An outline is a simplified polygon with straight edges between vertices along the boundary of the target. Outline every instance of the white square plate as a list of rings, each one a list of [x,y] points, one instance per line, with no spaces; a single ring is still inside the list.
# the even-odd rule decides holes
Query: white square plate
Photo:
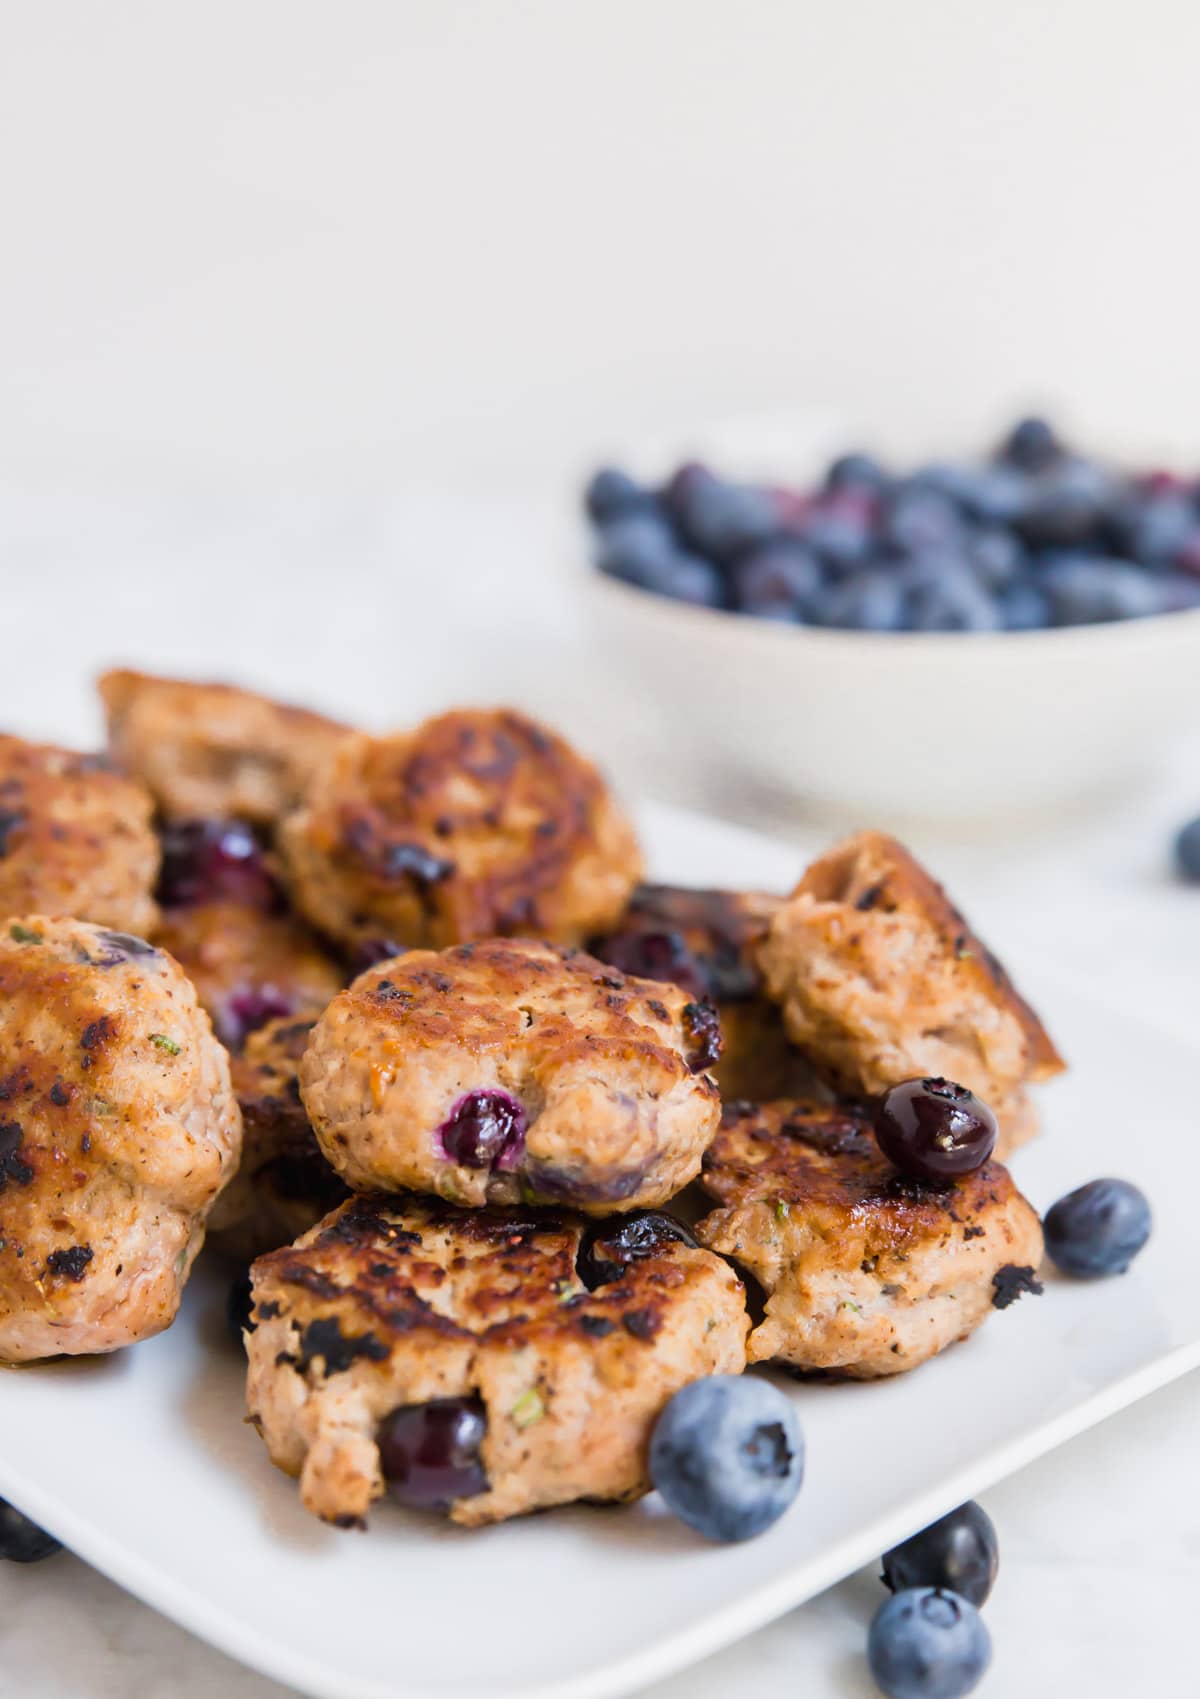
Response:
[[[808,1477],[796,1507],[766,1536],[738,1548],[709,1548],[648,1499],[632,1510],[581,1508],[469,1533],[381,1506],[366,1537],[327,1530],[301,1511],[294,1485],[272,1469],[255,1431],[243,1424],[242,1369],[223,1332],[221,1284],[202,1275],[191,1285],[179,1322],[163,1337],[111,1358],[11,1370],[0,1382],[0,1490],[119,1583],[239,1658],[319,1699],[591,1699],[627,1693],[735,1639],[841,1578],[945,1509],[1200,1362],[1200,1296],[1193,1267],[1194,1200],[1200,1188],[1200,1145],[1194,1126],[1195,1061],[1191,1050],[1022,963],[1020,975],[1073,1066],[1047,1094],[1047,1135],[1016,1160],[1020,1184],[1041,1208],[1074,1184],[1106,1172],[1137,1179],[1152,1196],[1158,1224],[1150,1245],[1127,1278],[1087,1285],[1047,1279],[1045,1295],[995,1316],[977,1336],[906,1378],[868,1385],[788,1385],[808,1437]],[[798,873],[798,852],[677,811],[651,809],[642,818],[655,869],[678,881],[786,887]]]

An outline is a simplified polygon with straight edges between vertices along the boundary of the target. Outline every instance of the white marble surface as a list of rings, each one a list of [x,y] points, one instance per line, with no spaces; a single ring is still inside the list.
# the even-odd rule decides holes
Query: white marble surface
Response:
[[[519,699],[554,715],[634,781],[677,796],[695,791],[669,764],[669,726],[651,725],[631,744],[611,713],[602,657],[589,656],[564,569],[570,550],[552,504],[538,499],[462,502],[437,489],[386,500],[334,500],[292,492],[272,502],[171,497],[66,499],[52,492],[0,488],[0,557],[4,563],[6,658],[0,673],[0,723],[15,730],[85,739],[96,731],[86,680],[100,663],[119,659],[242,677],[384,724],[458,697]],[[987,1496],[1002,1537],[1003,1576],[987,1612],[998,1649],[988,1699],[1064,1693],[1119,1699],[1135,1690],[1166,1699],[1194,1692],[1192,1610],[1200,1585],[1200,1377],[1190,1377],[1028,1469]],[[1183,749],[1116,815],[1061,823],[1051,834],[1009,842],[920,843],[999,943],[1019,931],[1102,992],[1137,1005],[1194,1043],[1200,1028],[1200,895],[1169,880],[1165,847],[1172,824],[1200,807],[1200,757]],[[224,1691],[261,1699],[284,1690],[236,1667],[67,1556],[27,1570],[0,1565],[0,1695],[36,1699],[189,1699]],[[879,1587],[864,1574],[704,1665],[653,1689],[655,1699],[714,1699],[725,1694],[867,1696],[861,1644]],[[1154,1137],[1154,1081],[1130,1108],[1130,1137]],[[402,1656],[402,1578],[398,1579],[398,1656]],[[798,849],[820,835],[798,827]]]

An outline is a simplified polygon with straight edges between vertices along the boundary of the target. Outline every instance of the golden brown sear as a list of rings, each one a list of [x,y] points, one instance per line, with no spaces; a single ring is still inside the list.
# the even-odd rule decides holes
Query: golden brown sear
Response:
[[[649,1490],[645,1458],[652,1423],[673,1393],[696,1377],[742,1371],[747,1324],[741,1283],[721,1259],[676,1239],[648,1245],[607,1283],[588,1291],[577,1268],[586,1225],[574,1216],[514,1210],[465,1213],[434,1199],[354,1197],[295,1245],[262,1258],[252,1270],[255,1330],[247,1333],[249,1409],[277,1466],[300,1479],[301,1500],[310,1512],[340,1526],[359,1524],[386,1488],[377,1439],[382,1421],[398,1409],[448,1398],[472,1399],[484,1418],[478,1489],[446,1506],[453,1521],[472,1526],[583,1498],[629,1500]]]
[[[143,786],[115,771],[103,757],[82,754],[0,735],[0,917],[33,911],[72,916],[143,935],[153,927],[157,912],[152,894],[159,863],[158,845],[152,829],[153,802]]]
[[[345,1186],[322,1154],[301,1102],[297,1067],[315,1024],[316,1012],[306,1018],[275,1019],[250,1034],[241,1053],[231,1059],[231,1073],[244,1124],[243,1155],[236,1175],[220,1197],[209,1220],[208,1236],[211,1247],[229,1258],[244,1263],[299,1238],[348,1195]]]
[[[163,815],[169,818],[238,817],[268,825],[292,807],[350,729],[309,710],[282,704],[228,684],[194,683],[121,669],[105,673],[97,684],[107,713],[110,746],[122,765],[149,787]]]
[[[492,940],[439,952],[414,951],[369,970],[329,1004],[299,1065],[302,1096],[323,1150],[353,1190],[424,1190],[471,1207],[539,1198],[599,1214],[666,1201],[693,1179],[720,1117],[717,1090],[705,1071],[720,1045],[715,1011],[674,986],[631,978],[581,953],[526,940]]]
[[[1039,1019],[940,887],[894,838],[868,831],[841,844],[815,862],[773,920],[758,952],[768,995],[780,1004],[789,1036],[835,1089],[856,1096],[872,1096],[907,1078],[942,1075],[966,1085],[993,1107],[1001,1126],[1000,1154],[1006,1154],[1035,1131],[1036,1119],[1026,1088],[1061,1071],[1065,1065]]]
[[[721,1130],[705,1158],[701,1185],[721,1206],[697,1225],[697,1238],[754,1275],[767,1295],[765,1317],[749,1338],[749,1358],[855,1378],[875,1378],[911,1369],[974,1329],[996,1308],[1004,1308],[1023,1291],[1039,1291],[1035,1273],[1043,1255],[1039,1218],[996,1161],[944,1187],[908,1180],[881,1154],[863,1113],[822,1103],[784,1101],[764,1105],[728,1104]]]
[[[461,710],[430,720],[415,730],[383,738],[357,737],[346,744],[282,829],[281,841],[296,901],[318,929],[345,945],[443,946],[493,935],[527,935],[573,944],[614,924],[641,869],[636,839],[596,769],[559,737],[515,711]]]
[[[784,899],[767,893],[688,888],[646,883],[636,887],[626,913],[613,931],[593,940],[588,948],[600,959],[641,977],[670,982],[718,1006],[724,1047],[712,1073],[724,1097],[761,1101],[819,1090],[812,1068],[787,1038],[778,1006],[765,997],[756,951]]]
[[[170,957],[135,937],[76,921],[30,915],[0,927],[0,1358],[14,1361],[111,1350],[162,1331],[173,1319],[213,1201],[237,1165],[242,1121],[231,1087],[228,1063],[190,984]]]
[[[233,900],[218,899],[165,909],[154,940],[173,955],[189,976],[223,1043],[237,1051],[252,1031],[275,1017],[294,1017],[303,1012],[319,1013],[344,983],[345,975],[301,921],[291,914]]]

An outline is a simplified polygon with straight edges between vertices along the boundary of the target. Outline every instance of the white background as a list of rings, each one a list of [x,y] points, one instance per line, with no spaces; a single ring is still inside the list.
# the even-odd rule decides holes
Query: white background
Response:
[[[524,698],[606,752],[602,656],[589,654],[570,588],[569,488],[591,456],[660,431],[684,447],[694,420],[798,406],[885,445],[944,448],[989,433],[1009,409],[1045,401],[1101,443],[1200,464],[1200,339],[1196,333],[1199,12],[1161,0],[1134,9],[1084,0],[816,4],[663,0],[386,4],[26,5],[0,0],[0,585],[6,639],[0,718],[14,729],[81,738],[94,733],[86,677],[111,658],[229,672],[385,723],[460,696]],[[999,1648],[990,1699],[1064,1691],[1114,1699],[1138,1686],[1162,1699],[1189,1692],[1193,1602],[1200,1584],[1199,1388],[1185,1382],[991,1495],[1004,1544],[1005,1574],[989,1615]],[[1196,1038],[1200,904],[1168,882],[1163,848],[1172,822],[1200,806],[1200,761],[1185,761],[1116,820],[1068,825],[1043,840],[926,848],[1000,933],[1020,926],[1086,976]],[[42,1699],[275,1694],[66,1560],[0,1576],[0,1694]],[[873,1587],[860,1580],[661,1692],[661,1699],[865,1693],[859,1654]],[[675,795],[669,724],[653,725],[630,768]],[[1153,1081],[1130,1108],[1131,1136],[1153,1137]]]

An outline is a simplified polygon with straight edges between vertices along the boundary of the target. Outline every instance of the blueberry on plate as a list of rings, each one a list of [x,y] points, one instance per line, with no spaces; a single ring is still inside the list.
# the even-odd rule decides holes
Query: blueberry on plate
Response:
[[[61,1550],[61,1543],[53,1536],[38,1526],[7,1501],[0,1499],[0,1558],[24,1564],[38,1562]]]
[[[1113,1178],[1101,1178],[1085,1184],[1057,1201],[1046,1214],[1043,1223],[1046,1253],[1062,1272],[1079,1278],[1090,1279],[1124,1273],[1149,1239],[1152,1227],[1152,1213],[1146,1196],[1133,1183]]]
[[[1200,816],[1184,826],[1177,835],[1174,846],[1177,869],[1183,879],[1193,882],[1200,882]]]
[[[993,1523],[979,1504],[970,1500],[886,1553],[882,1559],[883,1581],[893,1593],[919,1587],[933,1587],[954,1592],[979,1609],[992,1591],[998,1569],[998,1543]]]
[[[876,1106],[874,1120],[875,1138],[884,1155],[904,1174],[927,1183],[942,1184],[979,1169],[990,1157],[998,1135],[998,1125],[991,1109],[963,1085],[937,1076],[901,1081],[882,1095]]]
[[[974,1605],[951,1591],[928,1588],[911,1588],[897,1593],[880,1606],[869,1629],[867,1655],[872,1677],[888,1699],[961,1699],[976,1688],[991,1662],[991,1642],[987,1629]]]
[[[748,1376],[716,1375],[690,1383],[673,1396],[659,1417],[652,1434],[649,1457],[651,1479],[671,1511],[707,1538],[721,1542],[743,1541],[760,1534],[778,1520],[795,1499],[803,1480],[804,1442],[798,1418],[787,1396],[767,1381]]]

